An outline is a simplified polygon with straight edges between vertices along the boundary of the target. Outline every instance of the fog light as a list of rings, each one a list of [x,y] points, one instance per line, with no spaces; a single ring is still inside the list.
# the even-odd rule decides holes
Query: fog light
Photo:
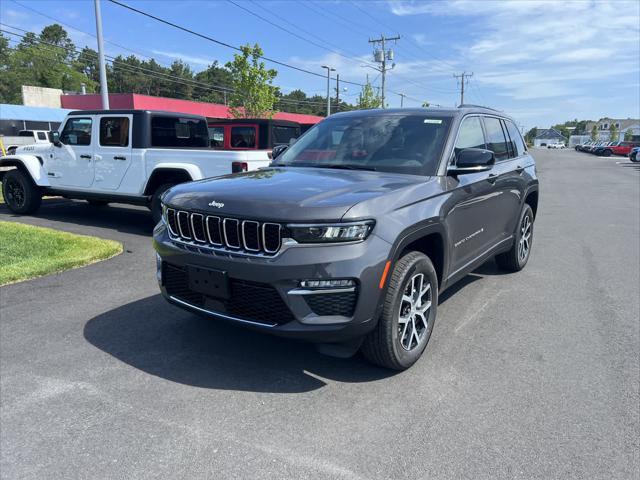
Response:
[[[351,279],[336,279],[334,280],[304,280],[300,282],[300,287],[305,288],[340,288],[355,287],[355,281]]]

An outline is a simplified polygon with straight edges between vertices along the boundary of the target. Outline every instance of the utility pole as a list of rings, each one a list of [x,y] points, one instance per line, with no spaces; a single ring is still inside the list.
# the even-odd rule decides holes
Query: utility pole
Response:
[[[466,83],[467,82],[468,84],[468,78],[473,76],[473,72],[469,74],[466,74],[466,72],[461,73],[463,74],[458,75],[454,74],[454,78],[458,79],[459,77],[461,80],[461,96],[460,105],[464,105],[464,93],[465,81],[465,77],[467,77]]]
[[[109,103],[107,79],[106,72],[106,66],[104,54],[104,48],[101,13],[100,6],[100,0],[94,0],[96,23],[96,29],[98,48],[101,93],[102,97],[102,103],[103,109],[108,110],[109,108]]]
[[[374,51],[374,61],[381,64],[380,68],[372,67],[381,73],[381,94],[382,108],[386,108],[385,103],[385,97],[386,75],[387,70],[391,70],[396,66],[393,62],[391,68],[387,68],[387,61],[393,61],[394,54],[392,49],[386,50],[386,42],[399,40],[401,37],[398,35],[394,37],[385,37],[382,33],[379,39],[370,39],[368,43],[376,45],[380,44],[382,49]]]
[[[400,108],[403,108],[403,101],[406,96],[404,93],[398,93],[398,94],[401,98],[401,103]]]
[[[335,69],[329,66],[325,65],[324,65],[320,67],[323,68],[327,69],[327,112],[326,117],[330,116],[331,106],[330,84],[330,72],[335,71]]]
[[[340,94],[339,81],[339,74],[336,74],[336,112],[340,111],[339,110],[340,102],[339,92]]]

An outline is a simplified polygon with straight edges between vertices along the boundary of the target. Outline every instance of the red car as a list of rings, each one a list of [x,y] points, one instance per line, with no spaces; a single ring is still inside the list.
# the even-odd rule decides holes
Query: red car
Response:
[[[613,154],[618,155],[622,155],[627,156],[633,148],[640,146],[640,142],[623,141],[617,144],[606,147],[600,154],[604,156],[610,156]]]

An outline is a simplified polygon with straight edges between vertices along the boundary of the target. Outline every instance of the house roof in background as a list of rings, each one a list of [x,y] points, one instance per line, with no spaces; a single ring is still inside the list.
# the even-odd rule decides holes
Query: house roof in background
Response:
[[[537,134],[535,138],[536,139],[562,139],[566,140],[566,137],[565,137],[558,131],[552,128],[548,129],[544,129],[538,130]]]

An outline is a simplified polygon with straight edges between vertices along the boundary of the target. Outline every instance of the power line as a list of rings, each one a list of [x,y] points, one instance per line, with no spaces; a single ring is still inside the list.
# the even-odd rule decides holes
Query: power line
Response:
[[[184,85],[202,88],[208,90],[220,93],[233,93],[235,90],[225,87],[218,87],[194,80],[175,76],[167,73],[149,69],[138,65],[134,65],[121,61],[111,56],[106,56],[107,61],[115,68],[135,73],[152,78],[163,77],[167,81]],[[35,46],[51,51],[54,48],[78,54],[83,53],[78,48],[68,49],[59,45],[53,44],[36,39],[39,45]],[[324,102],[313,101],[309,100],[294,100],[278,98],[276,103],[283,103],[298,104],[303,103],[313,105],[324,105]],[[0,32],[2,32],[22,38],[27,37],[1,28]],[[0,25],[24,31],[28,33],[33,33],[28,31],[0,23]],[[93,52],[84,52],[97,59],[97,53]],[[61,61],[62,63],[69,66],[76,66],[71,62]],[[11,50],[18,51],[17,47]]]
[[[385,47],[387,41],[392,41],[396,42],[400,39],[400,35],[393,37],[386,37],[383,35],[377,39],[370,39],[369,43],[374,45],[381,44],[381,50],[377,50],[374,55],[375,61],[381,64],[380,68],[375,68],[380,71],[382,80],[381,83],[381,87],[382,95],[381,93],[382,109],[386,108],[385,101],[385,82],[387,70],[391,70],[395,67],[395,63],[392,64],[391,69],[387,68],[387,60],[393,60],[393,52],[390,48],[388,51]],[[381,52],[381,56],[377,54]],[[379,60],[378,57],[382,57]]]
[[[241,52],[241,48],[213,38],[162,18],[115,0],[107,0],[110,2],[124,8],[160,22],[198,37],[233,50]],[[317,77],[324,78],[324,76],[320,73],[316,72],[292,65],[286,63],[266,56],[260,56],[259,58],[272,63]],[[343,83],[347,83],[363,87],[363,84],[355,82],[343,80]]]

